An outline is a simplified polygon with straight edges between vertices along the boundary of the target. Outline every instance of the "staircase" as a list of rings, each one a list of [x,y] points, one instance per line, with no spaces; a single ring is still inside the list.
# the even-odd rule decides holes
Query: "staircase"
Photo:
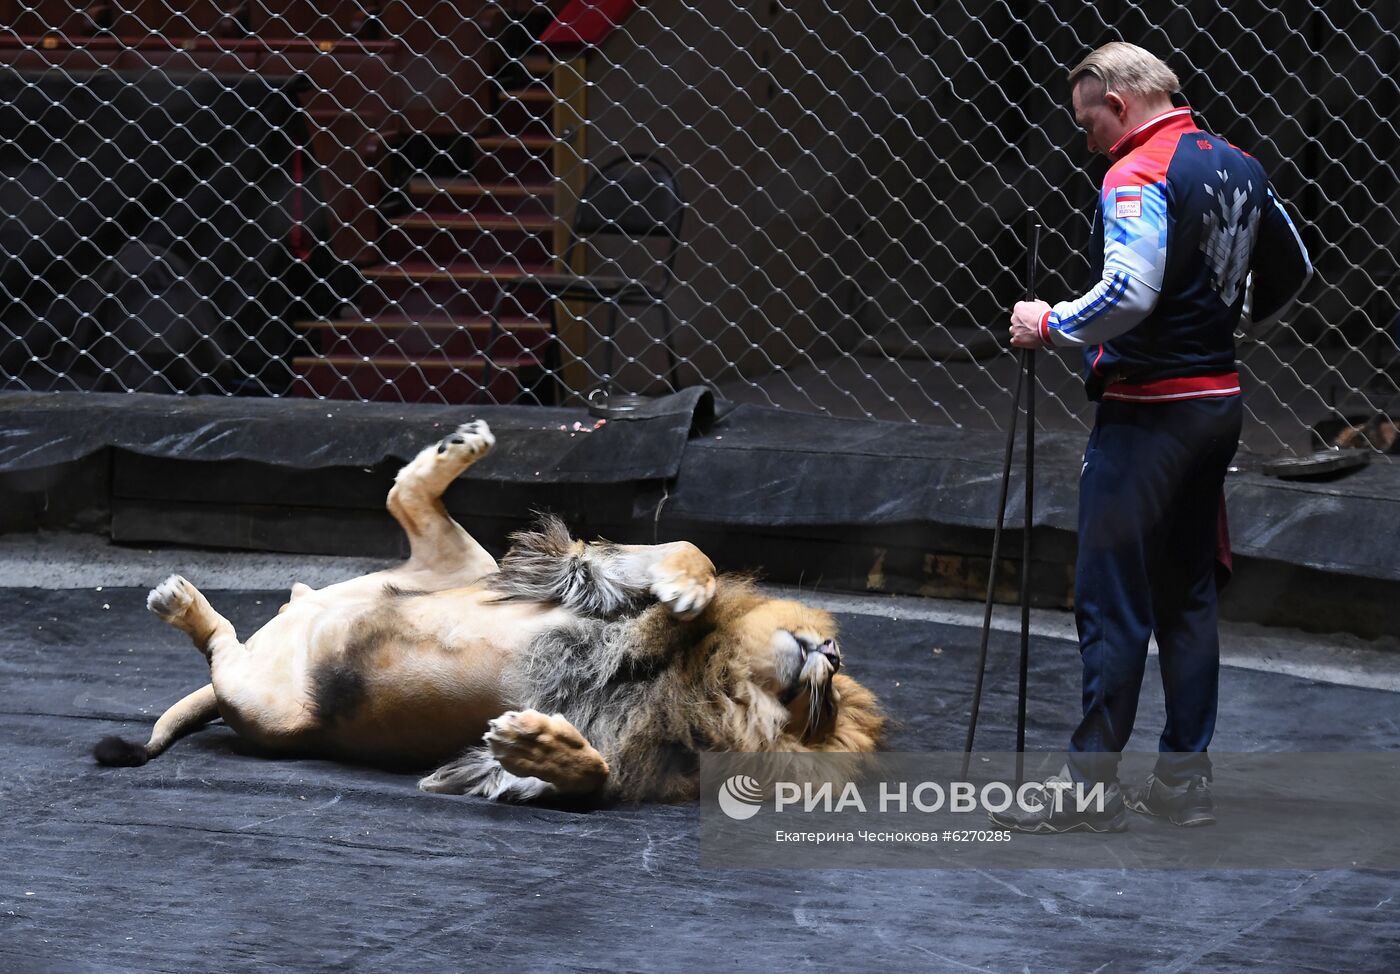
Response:
[[[338,319],[297,323],[316,354],[294,358],[295,395],[396,402],[537,403],[551,400],[557,360],[547,299],[525,287],[506,295],[494,335],[489,314],[507,281],[553,270],[556,229],[552,113],[556,97],[550,86],[554,60],[533,55],[513,62],[495,78],[493,111],[472,136],[467,171],[453,165],[451,147],[441,135],[402,190],[407,202],[396,215],[381,205],[378,222],[381,229],[367,265],[360,268],[363,285],[340,310]]]

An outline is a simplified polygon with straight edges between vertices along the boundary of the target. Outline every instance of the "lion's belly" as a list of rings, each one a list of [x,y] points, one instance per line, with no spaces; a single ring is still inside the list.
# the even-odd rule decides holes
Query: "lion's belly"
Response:
[[[268,745],[313,751],[354,760],[420,767],[452,758],[480,742],[490,719],[521,704],[508,682],[509,662],[544,627],[558,623],[556,612],[531,605],[486,605],[477,591],[457,591],[387,600],[337,600],[328,605],[310,597],[295,601],[247,642],[247,656],[236,671],[215,674],[215,689],[226,718],[241,734]]]
[[[340,756],[377,763],[396,764],[422,768],[451,759],[472,746],[480,744],[489,722],[511,707],[502,691],[499,666],[489,653],[480,653],[467,660],[445,660],[407,656],[366,676],[363,699],[347,713],[322,723],[316,734],[325,749]]]
[[[307,663],[306,700],[316,724],[314,734],[319,749],[352,759],[419,767],[451,758],[480,741],[489,721],[510,707],[502,681],[511,648],[478,636],[460,620],[447,625],[430,613],[405,613],[385,620],[378,608],[323,618],[316,626]]]

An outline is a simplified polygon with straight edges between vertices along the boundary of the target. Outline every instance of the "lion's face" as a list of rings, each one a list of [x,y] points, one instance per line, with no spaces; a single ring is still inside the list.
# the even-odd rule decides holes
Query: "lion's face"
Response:
[[[783,705],[790,714],[788,726],[791,732],[805,739],[812,738],[834,715],[839,701],[832,685],[832,678],[841,666],[841,653],[836,639],[837,628],[833,619],[823,611],[789,601],[773,601],[751,610],[740,622],[747,665],[753,682]]]

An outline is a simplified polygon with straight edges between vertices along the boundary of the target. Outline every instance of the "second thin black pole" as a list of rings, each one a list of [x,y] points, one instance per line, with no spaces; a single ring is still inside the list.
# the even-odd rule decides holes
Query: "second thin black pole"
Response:
[[[1029,569],[1031,553],[1030,530],[1033,510],[1034,410],[1035,353],[1023,348],[1018,364],[1017,381],[1012,400],[988,576],[984,618],[979,649],[977,671],[963,755],[961,775],[966,780],[978,721],[986,668],[997,571],[1017,422],[1021,407],[1020,399],[1024,388],[1030,394],[1027,409],[1029,423],[1027,445],[1025,525],[1023,547],[1021,600],[1022,610],[1020,674],[1018,702],[1017,780],[1018,788],[1023,775],[1024,734],[1029,646]],[[1028,245],[1027,300],[1032,299],[1035,289],[1039,238],[1041,227],[1032,209],[1028,214]]]
[[[1036,356],[1034,349],[1024,349],[1022,355],[1024,374],[1026,419],[1025,488],[1020,598],[1021,612],[1021,632],[1018,694],[1016,781],[1018,789],[1023,780],[1028,679],[1032,555],[1032,537],[1034,502]],[[1033,209],[1027,215],[1028,251],[1026,301],[1034,300],[1037,282],[1038,248],[1041,228]]]
[[[1024,376],[1023,371],[1018,368],[1017,381],[1008,428],[991,556],[989,566],[984,618],[979,649],[978,666],[962,762],[961,779],[966,781],[978,721],[986,668],[998,562],[1008,493],[1016,427],[1020,409],[1020,398]]]

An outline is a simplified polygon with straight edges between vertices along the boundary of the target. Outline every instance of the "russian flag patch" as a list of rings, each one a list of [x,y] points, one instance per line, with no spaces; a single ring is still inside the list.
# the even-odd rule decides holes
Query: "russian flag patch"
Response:
[[[1142,186],[1122,186],[1115,189],[1115,217],[1119,219],[1142,217]]]

